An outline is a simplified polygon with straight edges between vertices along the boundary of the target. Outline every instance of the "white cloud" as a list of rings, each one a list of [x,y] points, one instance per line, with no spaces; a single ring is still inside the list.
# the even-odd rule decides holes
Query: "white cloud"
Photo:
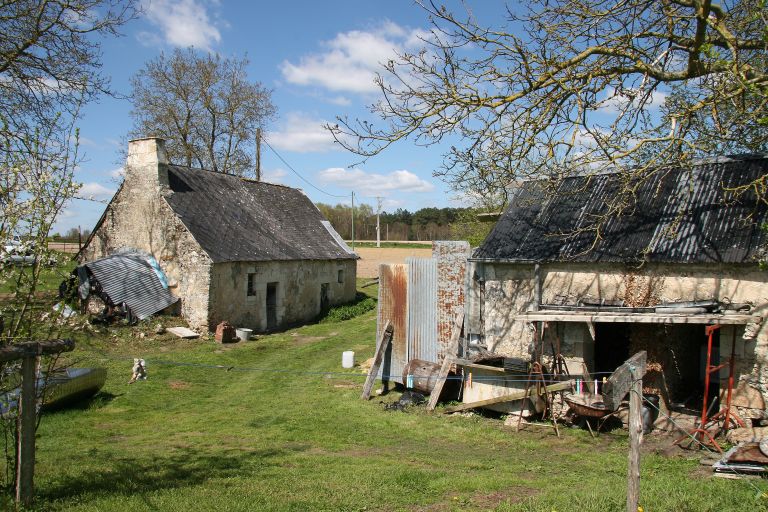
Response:
[[[293,112],[286,115],[280,130],[271,132],[267,136],[269,143],[278,149],[300,153],[319,152],[325,152],[340,148],[329,131],[324,128],[325,120],[313,118],[301,113]]]
[[[434,185],[411,172],[406,170],[397,170],[385,175],[383,174],[371,173],[358,169],[330,168],[322,171],[318,175],[320,180],[327,184],[332,184],[351,189],[362,195],[384,195],[388,192],[396,191],[405,192],[430,192],[434,190]]]
[[[171,46],[184,47],[192,46],[205,50],[211,50],[212,46],[220,42],[221,34],[215,23],[210,18],[205,0],[145,0],[142,5],[144,11],[149,21],[162,31],[161,38],[156,34],[143,32],[138,35],[144,43],[149,45],[156,44],[158,38]]]
[[[422,47],[422,41],[418,38],[426,38],[430,33],[420,29],[407,29],[390,21],[386,21],[371,31],[351,31],[337,34],[334,39],[321,43],[326,48],[323,52],[302,56],[297,64],[284,60],[280,67],[284,78],[290,83],[307,86],[317,85],[333,91],[343,91],[357,93],[369,93],[378,91],[378,87],[374,82],[375,73],[381,70],[381,64],[395,58],[396,52]]]
[[[78,197],[82,199],[101,201],[110,199],[114,195],[115,191],[100,184],[95,182],[88,183],[84,183],[81,187],[78,193]]]
[[[647,92],[642,92],[637,98],[632,97],[641,91],[631,89],[623,91],[617,90],[615,88],[608,92],[606,96],[598,105],[598,110],[605,113],[618,114],[624,109],[632,103],[638,103],[645,98]],[[668,95],[664,91],[655,90],[650,93],[649,97],[645,102],[644,107],[646,110],[651,109],[657,109],[664,104]]]
[[[262,181],[275,184],[284,184],[285,180],[284,179],[287,174],[286,170],[279,168],[274,169],[266,170],[262,170]]]
[[[122,179],[125,175],[125,171],[124,167],[120,167],[111,171],[108,173],[111,178],[118,180]]]

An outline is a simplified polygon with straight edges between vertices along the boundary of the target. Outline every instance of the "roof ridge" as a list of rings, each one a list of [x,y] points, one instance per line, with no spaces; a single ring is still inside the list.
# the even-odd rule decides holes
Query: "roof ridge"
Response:
[[[186,170],[197,172],[200,171],[230,178],[237,179],[243,182],[248,183],[286,188],[287,189],[299,191],[303,193],[302,189],[286,185],[257,180],[233,174],[225,173],[200,167],[195,167],[173,164],[168,164],[168,165],[177,169]]]

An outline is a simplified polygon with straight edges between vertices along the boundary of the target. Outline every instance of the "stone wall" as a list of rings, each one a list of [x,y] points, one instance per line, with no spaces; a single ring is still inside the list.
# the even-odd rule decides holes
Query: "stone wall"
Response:
[[[581,299],[622,300],[631,306],[649,306],[664,302],[715,299],[726,302],[749,302],[755,306],[753,314],[765,317],[768,313],[768,273],[759,271],[756,265],[727,266],[723,265],[646,265],[640,269],[608,264],[598,265],[561,263],[541,265],[542,303],[575,303]],[[476,263],[476,279],[471,280],[469,303],[483,303],[473,309],[475,317],[482,310],[483,322],[469,321],[474,329],[480,328],[482,332],[476,334],[482,337],[489,350],[515,357],[528,357],[532,354],[534,334],[529,323],[519,320],[516,313],[533,310],[535,305],[534,264],[504,264]],[[739,389],[738,400],[756,405],[754,409],[764,408],[763,401],[768,398],[768,330],[764,323],[757,326],[726,327],[721,328],[720,349],[725,358],[731,353],[732,334],[736,331],[736,384]],[[571,371],[594,359],[594,344],[586,324],[574,323],[560,327],[559,335]],[[640,347],[640,338],[649,339],[655,336],[641,334],[642,326],[637,326],[633,348]],[[662,340],[676,335],[672,327]],[[698,359],[699,353],[685,355]],[[658,361],[669,365],[669,360]]]
[[[143,139],[130,142],[125,169],[125,180],[104,213],[103,220],[94,232],[92,238],[81,256],[81,261],[90,261],[112,254],[121,249],[136,249],[152,254],[168,277],[171,292],[180,297],[182,315],[194,329],[208,329],[208,292],[211,270],[211,260],[175,215],[162,195],[170,192],[161,185],[167,184],[167,175],[163,173],[168,162],[162,141],[158,139]]]
[[[327,261],[290,261],[218,263],[213,265],[211,284],[211,306],[210,310],[211,328],[225,320],[238,327],[246,327],[258,331],[267,331],[267,283],[277,283],[277,325],[282,327],[314,319],[320,312],[321,283],[328,283],[330,306],[352,301],[356,294],[356,260],[331,260]],[[248,274],[253,274],[251,295],[248,294]]]

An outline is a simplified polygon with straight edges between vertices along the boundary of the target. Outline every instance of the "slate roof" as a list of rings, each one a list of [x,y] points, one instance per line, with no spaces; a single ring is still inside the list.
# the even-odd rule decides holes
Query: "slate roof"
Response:
[[[168,181],[171,194],[166,195],[166,201],[208,255],[215,262],[287,260],[328,260],[357,258],[337,235],[326,227],[327,221],[313,203],[299,190],[284,186],[246,180],[235,176],[178,166],[168,165]]]
[[[606,211],[605,202],[617,193],[621,176],[613,173],[567,178],[556,184],[540,181],[526,181],[515,193],[508,208],[486,239],[473,255],[473,259],[486,260],[555,262],[560,261],[593,262],[630,262],[647,261],[677,263],[750,263],[756,260],[760,246],[768,240],[760,226],[768,221],[768,207],[751,191],[737,197],[729,189],[768,176],[768,155],[746,155],[701,161],[690,169],[669,169],[654,173],[652,177],[639,184],[633,209],[619,217],[610,218],[602,229],[601,236],[594,248],[589,250],[595,239],[592,216]]]
[[[178,300],[164,287],[155,271],[146,259],[138,255],[113,255],[104,258],[82,264],[89,269],[113,304],[126,303],[140,321],[166,308]]]

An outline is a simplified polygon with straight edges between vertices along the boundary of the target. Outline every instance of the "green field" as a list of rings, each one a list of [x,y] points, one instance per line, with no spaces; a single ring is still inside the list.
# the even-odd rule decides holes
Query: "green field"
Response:
[[[404,412],[385,410],[381,401],[393,401],[399,393],[362,402],[359,397],[364,379],[363,371],[341,369],[341,351],[353,349],[359,362],[373,355],[375,312],[369,312],[352,320],[315,324],[223,347],[208,339],[185,341],[153,332],[158,321],[169,326],[171,319],[156,319],[136,327],[114,327],[86,335],[77,330],[77,350],[66,358],[78,365],[104,365],[110,373],[102,393],[83,406],[46,414],[39,429],[36,478],[37,510],[130,511],[315,511],[441,511],[464,510],[605,512],[624,510],[628,440],[625,431],[615,431],[593,439],[584,431],[564,429],[559,440],[549,428],[531,428],[518,433],[502,426],[502,420],[475,415],[447,416],[417,408]],[[765,510],[767,502],[748,482],[712,478],[710,469],[699,465],[696,451],[669,458],[647,449],[642,461],[641,502],[645,511],[722,511]],[[133,356],[147,359],[149,380],[128,385]],[[764,480],[752,483],[764,492],[768,488]]]

